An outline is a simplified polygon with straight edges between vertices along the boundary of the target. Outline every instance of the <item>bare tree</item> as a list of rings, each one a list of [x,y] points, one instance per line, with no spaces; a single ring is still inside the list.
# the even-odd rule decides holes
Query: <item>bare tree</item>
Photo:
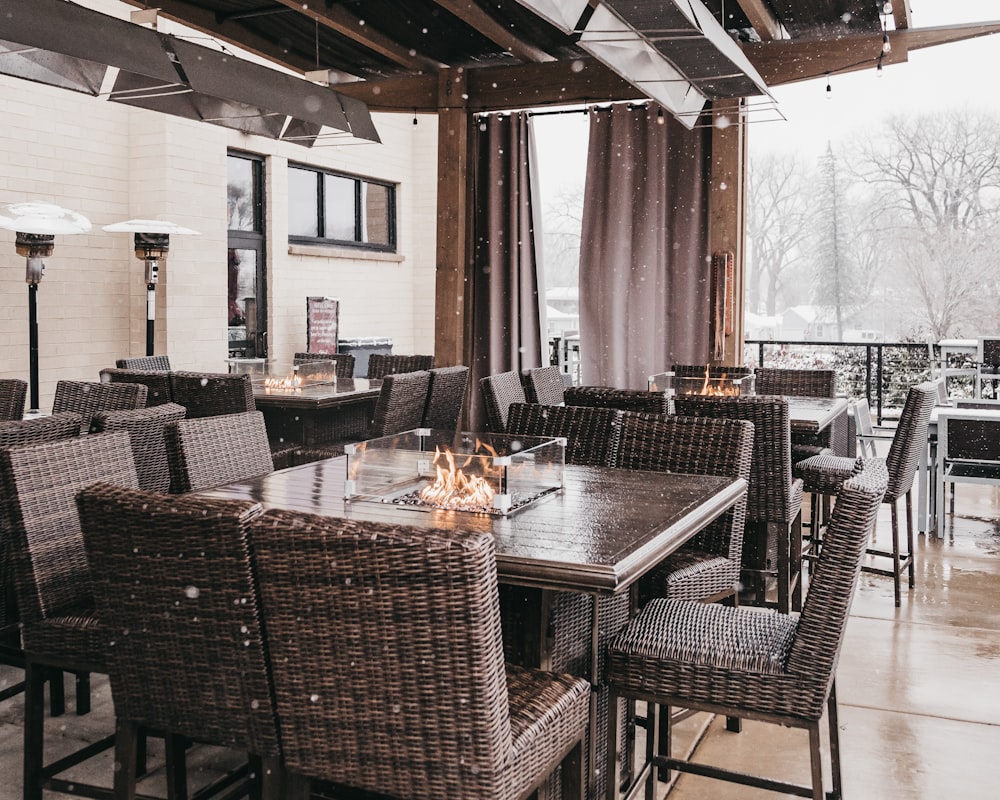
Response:
[[[560,191],[545,209],[544,249],[545,257],[546,283],[550,286],[578,286],[580,244],[581,240],[583,200],[583,184]]]
[[[918,323],[939,339],[961,332],[963,325],[981,327],[984,316],[994,317],[997,298],[998,271],[993,257],[1000,224],[1000,121],[993,115],[969,112],[958,114],[933,114],[890,118],[878,132],[869,130],[849,148],[857,155],[853,166],[858,177],[876,189],[876,199],[881,205],[902,279],[899,285],[902,303],[910,302],[919,312]]]
[[[810,202],[812,177],[799,158],[791,155],[766,154],[751,160],[748,181],[748,219],[747,232],[748,254],[748,309],[774,316],[777,308],[778,297],[786,288],[787,279],[806,258],[814,220],[814,205]]]

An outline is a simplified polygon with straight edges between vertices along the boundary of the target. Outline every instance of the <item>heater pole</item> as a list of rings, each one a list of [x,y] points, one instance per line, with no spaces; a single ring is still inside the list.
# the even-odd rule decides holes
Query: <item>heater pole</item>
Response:
[[[151,357],[154,353],[155,323],[155,298],[156,284],[152,282],[147,284],[147,310],[146,333],[146,355]]]
[[[29,372],[30,400],[29,411],[36,413],[39,409],[39,349],[37,307],[37,284],[28,284],[29,341]]]

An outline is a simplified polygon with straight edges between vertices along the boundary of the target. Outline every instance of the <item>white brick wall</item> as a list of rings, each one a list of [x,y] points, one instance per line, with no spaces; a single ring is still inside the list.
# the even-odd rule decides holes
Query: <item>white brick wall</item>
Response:
[[[145,352],[146,295],[143,263],[133,255],[132,235],[104,233],[101,226],[131,218],[164,218],[199,231],[200,236],[173,236],[157,292],[156,352],[167,352],[178,368],[224,370],[227,313],[226,155],[228,149],[262,155],[267,165],[267,264],[270,355],[284,360],[306,345],[305,298],[316,294],[341,299],[340,335],[344,338],[390,336],[397,352],[433,352],[437,118],[422,115],[414,127],[411,115],[376,115],[375,122],[384,143],[306,148],[245,135],[215,126],[123,106],[79,94],[0,76],[0,109],[5,123],[0,138],[0,207],[27,200],[49,201],[85,214],[95,227],[88,235],[59,236],[39,291],[41,409],[49,409],[55,382],[60,378],[97,380],[99,370],[125,355]],[[398,260],[371,260],[328,250],[322,255],[290,254],[287,239],[287,164],[292,161],[397,183]],[[14,254],[14,232],[0,229],[0,376],[28,378],[27,295],[24,258]],[[129,9],[108,0],[88,0],[84,5],[126,17]]]

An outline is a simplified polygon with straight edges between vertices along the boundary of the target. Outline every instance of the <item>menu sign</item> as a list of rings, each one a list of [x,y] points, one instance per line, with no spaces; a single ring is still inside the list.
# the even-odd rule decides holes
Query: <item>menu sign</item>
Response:
[[[308,352],[330,354],[336,353],[338,344],[339,308],[339,299],[323,297],[307,297],[307,343],[306,348]]]

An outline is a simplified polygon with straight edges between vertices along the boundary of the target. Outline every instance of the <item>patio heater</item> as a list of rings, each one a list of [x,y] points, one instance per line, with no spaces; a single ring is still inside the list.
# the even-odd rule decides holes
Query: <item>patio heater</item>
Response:
[[[166,258],[169,247],[169,234],[184,235],[198,235],[198,232],[167,221],[135,219],[103,226],[103,230],[110,232],[129,232],[134,233],[135,256],[145,262],[145,280],[147,291],[146,356],[152,356],[154,352],[155,318],[155,293],[159,275],[160,261]]]
[[[10,216],[0,215],[0,227],[16,232],[15,248],[17,253],[26,257],[26,281],[28,287],[29,337],[29,381],[30,393],[29,411],[37,412],[39,408],[38,341],[37,290],[44,273],[44,259],[53,253],[55,235],[85,233],[91,229],[91,222],[80,214],[49,203],[37,202],[24,202],[6,206],[5,210]]]

